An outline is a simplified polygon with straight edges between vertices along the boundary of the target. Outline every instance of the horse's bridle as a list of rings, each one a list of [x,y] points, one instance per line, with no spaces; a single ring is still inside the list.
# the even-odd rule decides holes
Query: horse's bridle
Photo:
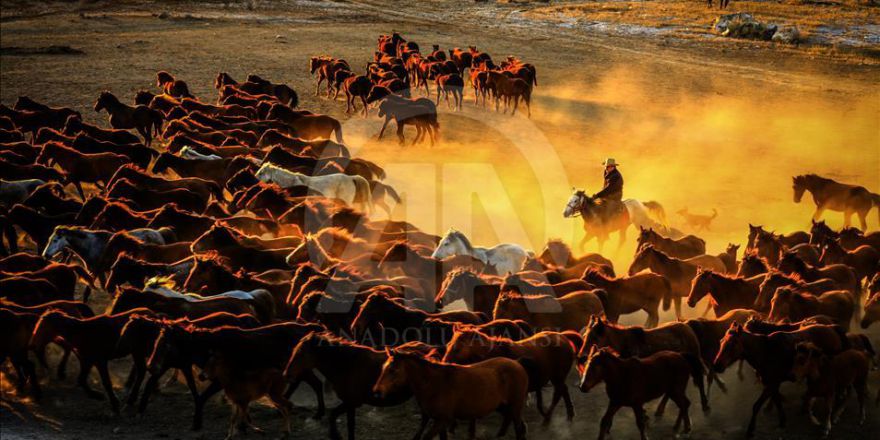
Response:
[[[582,216],[584,204],[586,200],[586,194],[577,194],[578,197],[576,201],[571,201],[565,206],[572,211],[571,217],[578,217]]]

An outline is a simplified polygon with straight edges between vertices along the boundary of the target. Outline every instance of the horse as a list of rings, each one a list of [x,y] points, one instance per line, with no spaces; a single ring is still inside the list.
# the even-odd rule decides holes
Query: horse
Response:
[[[386,348],[387,359],[372,390],[382,397],[392,395],[400,389],[410,388],[423,414],[418,436],[431,418],[435,422],[425,434],[425,438],[431,438],[438,434],[444,437],[451,424],[458,418],[472,420],[484,417],[494,411],[501,411],[503,421],[497,436],[504,436],[512,422],[517,440],[525,439],[526,428],[521,416],[528,389],[528,376],[524,368],[516,361],[505,358],[494,358],[466,366],[435,361],[410,353],[398,351],[394,352]]]
[[[752,308],[765,313],[769,312],[771,305],[771,301],[778,288],[783,287],[790,287],[802,292],[808,292],[816,296],[820,295],[827,291],[835,290],[837,286],[835,282],[827,277],[810,282],[806,282],[797,274],[787,275],[775,270],[774,270],[765,275],[760,275],[764,278],[759,287],[758,295]]]
[[[407,99],[392,94],[387,96],[379,105],[378,116],[384,118],[383,126],[378,135],[378,139],[381,139],[389,121],[393,118],[397,125],[396,133],[402,146],[405,142],[403,131],[405,125],[414,125],[417,130],[417,135],[413,140],[413,144],[422,140],[427,136],[433,146],[439,134],[440,128],[437,118],[436,106],[429,98]]]
[[[594,345],[598,348],[609,347],[624,357],[646,357],[658,352],[666,350],[687,354],[699,360],[701,356],[699,342],[696,335],[688,325],[680,322],[669,323],[653,329],[645,329],[641,327],[624,327],[610,323],[603,318],[591,317],[587,322],[586,330],[583,336],[583,343],[578,353],[578,362],[582,364],[588,359],[588,354]],[[709,410],[708,400],[701,380],[697,385],[700,392],[702,407],[705,412]],[[662,414],[665,408],[666,399],[657,407],[657,415]]]
[[[437,318],[452,322],[459,322],[467,324],[481,324],[487,321],[487,316],[481,313],[465,311],[459,311],[435,313],[428,313],[418,309],[408,307],[380,293],[372,293],[361,306],[359,311],[350,328],[352,334],[355,339],[369,337],[368,332],[377,328],[388,329],[396,331],[395,340],[389,341],[384,340],[384,334],[382,335],[383,340],[374,342],[383,345],[395,345],[412,340],[407,338],[420,336],[411,334],[408,330],[420,328],[423,322],[430,318]]]
[[[798,231],[787,234],[774,234],[772,232],[764,230],[762,225],[753,225],[749,222],[749,234],[747,239],[746,250],[751,250],[754,248],[756,239],[760,234],[765,233],[773,234],[783,245],[790,248],[803,243],[817,244],[811,239],[811,234],[803,231]]]
[[[564,402],[568,420],[573,421],[574,410],[567,388],[566,379],[574,362],[577,348],[581,342],[581,336],[574,332],[559,333],[555,332],[542,332],[518,341],[500,337],[492,337],[474,329],[457,328],[447,345],[442,361],[447,363],[470,364],[495,357],[504,357],[515,360],[520,359],[528,359],[528,363],[524,365],[529,375],[529,391],[535,391],[538,411],[543,416],[545,425],[550,422],[553,411],[561,398]],[[553,385],[553,397],[550,405],[545,412],[542,399],[542,387],[549,382]]]
[[[365,212],[371,211],[372,197],[369,182],[361,176],[352,176],[340,173],[320,176],[310,176],[300,173],[292,172],[271,163],[264,163],[255,174],[257,178],[264,182],[277,184],[283,188],[287,188],[295,186],[306,186],[319,192],[326,197],[340,199],[350,206],[358,203]]]
[[[28,352],[34,322],[38,319],[37,315],[29,313],[20,313],[0,306],[0,329],[4,336],[0,341],[0,362],[5,363],[6,359],[9,359],[18,376],[16,387],[19,394],[24,393],[26,384],[30,384],[31,395],[36,399],[41,398],[41,390],[34,363],[28,357]]]
[[[819,259],[819,263],[824,266],[834,264],[843,264],[852,268],[860,284],[863,280],[869,278],[875,273],[880,265],[880,250],[868,245],[862,245],[852,250],[847,250],[843,248],[838,240],[833,240],[825,242],[825,247]]]
[[[469,268],[457,268],[448,272],[444,278],[438,294],[435,298],[435,304],[438,309],[445,307],[457,300],[463,300],[468,310],[492,315],[496,300],[501,292],[501,283],[492,283]]]
[[[710,300],[708,306],[713,309],[716,317],[720,317],[735,309],[744,309],[753,308],[758,301],[760,287],[766,278],[763,274],[748,278],[740,278],[698,268],[696,274],[691,283],[690,291],[687,296],[687,305],[692,308],[704,297],[708,296]]]
[[[569,268],[587,262],[602,266],[603,265],[613,269],[614,266],[612,261],[596,253],[588,253],[579,257],[574,256],[571,248],[566,243],[559,239],[550,239],[541,253],[537,258],[545,265]]]
[[[57,164],[67,176],[66,180],[74,185],[83,201],[85,197],[81,184],[82,182],[93,183],[106,183],[118,169],[131,162],[128,157],[113,153],[105,153],[85,154],[57,142],[49,142],[43,146],[41,153],[36,159],[36,163],[51,166],[53,162]]]
[[[552,284],[544,282],[543,275],[539,274],[537,284],[528,279],[527,272],[511,273],[505,277],[501,286],[501,291],[512,291],[519,294],[534,295],[545,295],[549,296],[560,297],[573,292],[592,289],[596,287],[581,279],[570,280]]]
[[[761,257],[754,251],[747,251],[744,255],[741,261],[735,276],[742,278],[749,278],[761,274],[766,274],[771,270],[771,266],[767,263],[766,259]]]
[[[626,231],[631,224],[641,228],[666,228],[652,218],[647,207],[647,203],[658,204],[654,202],[643,203],[635,199],[628,199],[621,201],[625,209],[613,213],[609,212],[602,201],[586,195],[585,190],[575,190],[569,199],[563,212],[563,217],[570,218],[579,216],[583,218],[585,235],[580,242],[580,248],[582,252],[586,243],[594,237],[598,240],[600,254],[610,233],[615,232],[619,233],[619,249],[626,239]]]
[[[621,315],[644,310],[648,316],[644,327],[652,328],[657,326],[659,322],[658,310],[662,301],[664,311],[669,310],[672,300],[671,284],[663,276],[651,273],[642,273],[627,277],[609,277],[595,268],[588,268],[584,273],[582,279],[588,283],[603,290],[606,294],[598,296],[602,301],[606,318],[612,323],[616,323]]]
[[[157,137],[160,134],[164,120],[162,113],[143,105],[133,107],[122,103],[113,94],[108,91],[104,91],[100,95],[94,106],[95,113],[105,109],[109,115],[109,122],[112,128],[117,129],[135,129],[144,139],[145,145],[150,146],[154,132]]]
[[[686,395],[687,384],[691,377],[698,388],[702,389],[704,368],[699,359],[690,354],[684,354],[672,351],[661,351],[643,358],[623,358],[611,349],[592,346],[588,355],[577,388],[586,393],[600,383],[605,382],[609,405],[600,422],[600,430],[598,438],[602,440],[610,433],[613,417],[622,406],[632,407],[642,439],[646,439],[647,420],[644,408],[644,404],[659,397],[672,400],[679,407],[679,413],[673,430],[677,432],[683,421],[683,433],[690,432],[691,424],[688,412],[690,402]]]
[[[783,287],[776,290],[771,301],[771,307],[767,318],[772,321],[782,321],[797,322],[810,317],[821,315],[829,317],[844,329],[848,329],[853,316],[855,302],[850,292],[841,290],[825,292],[818,296],[810,294],[804,294],[787,287]]]
[[[816,208],[812,217],[812,221],[818,221],[826,209],[844,213],[844,227],[850,227],[852,214],[857,214],[860,222],[861,230],[865,231],[867,227],[866,217],[870,210],[875,207],[880,210],[880,195],[871,192],[862,186],[843,184],[830,179],[821,177],[815,174],[797,175],[792,178],[794,195],[794,203],[800,203],[805,191],[811,192]],[[878,212],[878,219],[880,219],[880,212]]]
[[[844,403],[851,387],[856,391],[859,407],[859,425],[863,424],[865,419],[865,399],[867,395],[867,379],[871,360],[863,351],[851,349],[832,356],[826,354],[814,344],[807,342],[796,344],[792,373],[799,380],[806,379],[807,389],[805,397],[808,401],[806,409],[813,424],[822,426],[823,437],[827,438],[830,434],[832,423],[837,423],[845,407]],[[813,405],[816,398],[823,398],[826,410],[824,423],[820,423],[813,413]]]
[[[652,228],[641,228],[637,243],[637,251],[649,244],[670,256],[681,259],[686,259],[700,256],[706,253],[705,241],[693,235],[689,235],[678,239],[674,239],[665,237]]]
[[[771,232],[759,231],[755,237],[753,249],[757,252],[757,255],[766,259],[771,266],[776,266],[780,258],[783,253],[789,251],[797,253],[799,256],[812,265],[818,265],[820,255],[815,246],[805,243],[801,243],[791,247],[785,245],[781,237]]]
[[[435,78],[437,92],[436,99],[436,105],[439,105],[441,94],[443,95],[448,107],[450,106],[449,95],[451,94],[453,98],[451,108],[461,111],[462,107],[464,82],[461,76],[457,73],[452,73],[450,74],[440,75]]]
[[[499,109],[499,103],[503,97],[506,112],[510,105],[510,101],[513,100],[513,107],[511,115],[515,115],[520,99],[522,99],[527,109],[527,114],[530,119],[531,84],[520,78],[511,78],[501,72],[495,71],[488,71],[487,85],[495,94],[495,107],[496,113]]]
[[[806,263],[795,253],[790,251],[783,254],[778,266],[778,271],[788,274],[796,273],[804,280],[810,282],[825,278],[829,278],[833,280],[837,283],[838,289],[849,291],[856,300],[861,299],[861,286],[852,268],[842,264],[833,264],[826,266],[817,268]]]
[[[757,416],[764,404],[771,398],[776,407],[781,428],[785,426],[786,419],[779,390],[782,383],[793,380],[791,372],[795,354],[795,343],[807,341],[815,343],[827,353],[835,354],[841,350],[846,341],[846,336],[840,328],[835,326],[811,325],[792,332],[775,332],[768,335],[756,334],[746,330],[740,323],[733,323],[722,338],[719,350],[713,363],[713,369],[720,374],[735,361],[743,359],[754,368],[763,387],[762,393],[754,403],[747,431],[749,437],[754,435]]]
[[[598,293],[602,291],[598,289],[593,291],[583,291],[571,293],[559,298],[548,296],[536,296],[522,295],[510,292],[504,292],[498,297],[493,312],[493,319],[501,319],[522,320],[530,324],[537,330],[561,331],[566,330],[579,331],[584,327],[591,316],[599,316],[603,314],[603,306]]]
[[[705,365],[711,365],[717,355],[721,340],[732,323],[745,324],[748,320],[762,317],[761,313],[750,309],[734,309],[715,319],[703,318],[689,319],[684,321],[693,331],[699,342],[701,357]],[[712,383],[717,381],[720,389],[726,393],[727,388],[725,383],[712,368],[708,368],[707,373],[706,393],[708,398]]]
[[[340,144],[344,143],[341,124],[339,120],[328,115],[318,114],[314,114],[307,112],[294,110],[289,107],[282,104],[274,104],[267,113],[266,119],[273,120],[278,120],[283,122],[295,130],[298,138],[306,140],[323,140],[331,139],[331,134],[335,133],[335,141]],[[267,130],[262,136],[266,136]],[[262,142],[258,141],[258,145]]]
[[[499,274],[512,274],[518,272],[522,267],[526,259],[531,254],[517,244],[500,244],[491,248],[475,247],[463,233],[454,229],[450,228],[431,255],[434,259],[441,259],[456,255],[469,255],[481,261],[492,268]]]
[[[671,257],[656,249],[651,245],[646,245],[639,250],[630,266],[628,273],[632,276],[648,268],[652,272],[666,277],[670,284],[677,318],[681,318],[681,297],[688,297],[692,281],[697,275],[698,266],[677,258]]]

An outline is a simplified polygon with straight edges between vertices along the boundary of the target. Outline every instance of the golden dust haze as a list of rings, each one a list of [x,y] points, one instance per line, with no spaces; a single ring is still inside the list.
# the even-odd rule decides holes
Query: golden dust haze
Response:
[[[602,185],[602,160],[607,156],[617,158],[625,179],[624,197],[658,201],[664,206],[671,224],[691,233],[676,212],[685,206],[694,214],[710,214],[713,208],[719,210],[710,232],[702,232],[711,253],[722,252],[728,242],[743,244],[749,222],[782,232],[808,228],[813,206],[809,195],[799,205],[792,202],[791,176],[812,172],[880,192],[880,93],[874,91],[845,99],[847,106],[801,92],[795,96],[769,94],[757,84],[743,84],[743,96],[723,96],[709,88],[702,92],[686,89],[673,95],[645,88],[644,76],[657,73],[611,68],[600,82],[587,86],[577,81],[536,87],[531,120],[518,113],[514,118],[466,105],[462,113],[449,113],[441,102],[441,143],[433,148],[374,141],[378,128],[375,115],[369,119],[353,118],[345,125],[347,141],[363,149],[357,153],[385,165],[389,172],[388,180],[406,199],[396,210],[395,217],[408,220],[429,231],[441,233],[451,226],[469,233],[475,244],[487,246],[502,242],[517,242],[539,252],[546,240],[554,237],[577,243],[583,235],[580,219],[563,219],[561,214],[573,186],[596,192]],[[630,227],[624,248],[616,254],[616,233],[604,249],[621,269],[630,263],[637,231]],[[834,227],[842,224],[842,214],[829,212],[824,215]],[[878,229],[878,213],[869,214],[869,229]],[[598,250],[594,240],[586,250]],[[474,100],[468,87],[465,98]],[[415,133],[406,130],[408,142]],[[394,139],[393,129],[385,132]]]

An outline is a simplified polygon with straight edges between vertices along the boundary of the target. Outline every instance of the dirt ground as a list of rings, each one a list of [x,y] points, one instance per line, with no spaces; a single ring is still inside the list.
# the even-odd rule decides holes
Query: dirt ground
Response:
[[[140,89],[154,90],[155,71],[166,70],[187,81],[195,96],[214,97],[213,78],[222,70],[241,80],[251,71],[271,80],[291,84],[300,94],[302,108],[343,118],[346,142],[361,156],[383,165],[405,201],[393,213],[435,233],[453,226],[468,233],[478,245],[510,240],[537,250],[552,236],[576,243],[582,235],[579,221],[560,218],[572,187],[599,189],[602,158],[616,157],[626,180],[626,196],[662,202],[673,225],[687,229],[675,211],[687,206],[692,213],[720,212],[709,231],[700,231],[712,252],[721,252],[728,242],[743,243],[749,221],[781,232],[806,228],[812,209],[808,197],[799,205],[791,201],[790,176],[811,171],[880,191],[880,70],[870,52],[833,52],[755,43],[604,32],[528,17],[522,6],[445,0],[416,3],[392,1],[170,2],[25,2],[2,0],[0,10],[0,101],[9,105],[19,96],[80,109],[88,119],[105,123],[105,116],[91,110],[99,91],[109,90],[129,100]],[[475,45],[499,60],[513,54],[539,68],[530,119],[519,113],[513,117],[474,106],[468,89],[464,111],[454,113],[440,105],[441,141],[437,146],[399,146],[393,139],[375,140],[381,123],[372,111],[370,118],[344,115],[344,102],[316,97],[306,64],[311,55],[326,54],[347,59],[358,70],[371,58],[377,35],[395,30],[428,51],[433,43],[445,48]],[[18,400],[4,385],[0,421],[0,438],[87,438],[216,438],[225,435],[229,407],[219,399],[208,405],[204,432],[188,432],[192,404],[184,385],[167,387],[151,404],[145,418],[111,418],[106,402],[88,401],[72,381],[50,381],[41,404]],[[732,370],[723,376],[731,387],[729,395],[714,393],[709,416],[692,409],[695,439],[740,438],[758,389],[749,370],[741,382]],[[588,395],[575,393],[576,421],[569,425],[560,413],[548,428],[541,427],[535,409],[527,409],[530,438],[581,438],[595,436],[606,401],[601,386]],[[358,439],[410,438],[416,427],[417,412],[413,402],[392,409],[363,408],[358,414]],[[777,429],[774,414],[761,414],[757,438],[814,439],[819,433],[798,410],[801,385],[784,385],[789,425]],[[866,425],[858,427],[853,401],[832,435],[838,438],[871,439],[880,435],[880,408],[870,405]],[[322,438],[326,424],[309,419],[314,399],[303,389],[295,394],[294,438]],[[253,405],[254,422],[275,436],[281,423],[269,405]],[[631,235],[619,251],[610,242],[605,249],[624,273],[635,245]],[[615,419],[615,438],[635,438],[634,418],[624,410]],[[650,425],[652,438],[672,438],[672,413]],[[500,421],[493,417],[479,423],[478,438],[491,438]],[[84,54],[33,54],[51,45],[70,46]],[[119,392],[128,363],[122,360],[113,367]],[[825,214],[836,228],[842,223],[838,212]],[[880,386],[876,371],[870,383],[873,394]],[[624,323],[640,323],[645,317],[633,314]],[[869,227],[876,230],[878,218],[872,211]],[[880,343],[876,325],[868,335]]]

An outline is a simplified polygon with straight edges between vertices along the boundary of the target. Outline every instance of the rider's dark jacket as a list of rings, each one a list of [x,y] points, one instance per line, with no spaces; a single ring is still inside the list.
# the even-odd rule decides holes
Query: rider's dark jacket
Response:
[[[606,170],[604,174],[604,188],[594,195],[594,197],[603,199],[621,201],[623,193],[623,178],[616,166],[609,171]]]

